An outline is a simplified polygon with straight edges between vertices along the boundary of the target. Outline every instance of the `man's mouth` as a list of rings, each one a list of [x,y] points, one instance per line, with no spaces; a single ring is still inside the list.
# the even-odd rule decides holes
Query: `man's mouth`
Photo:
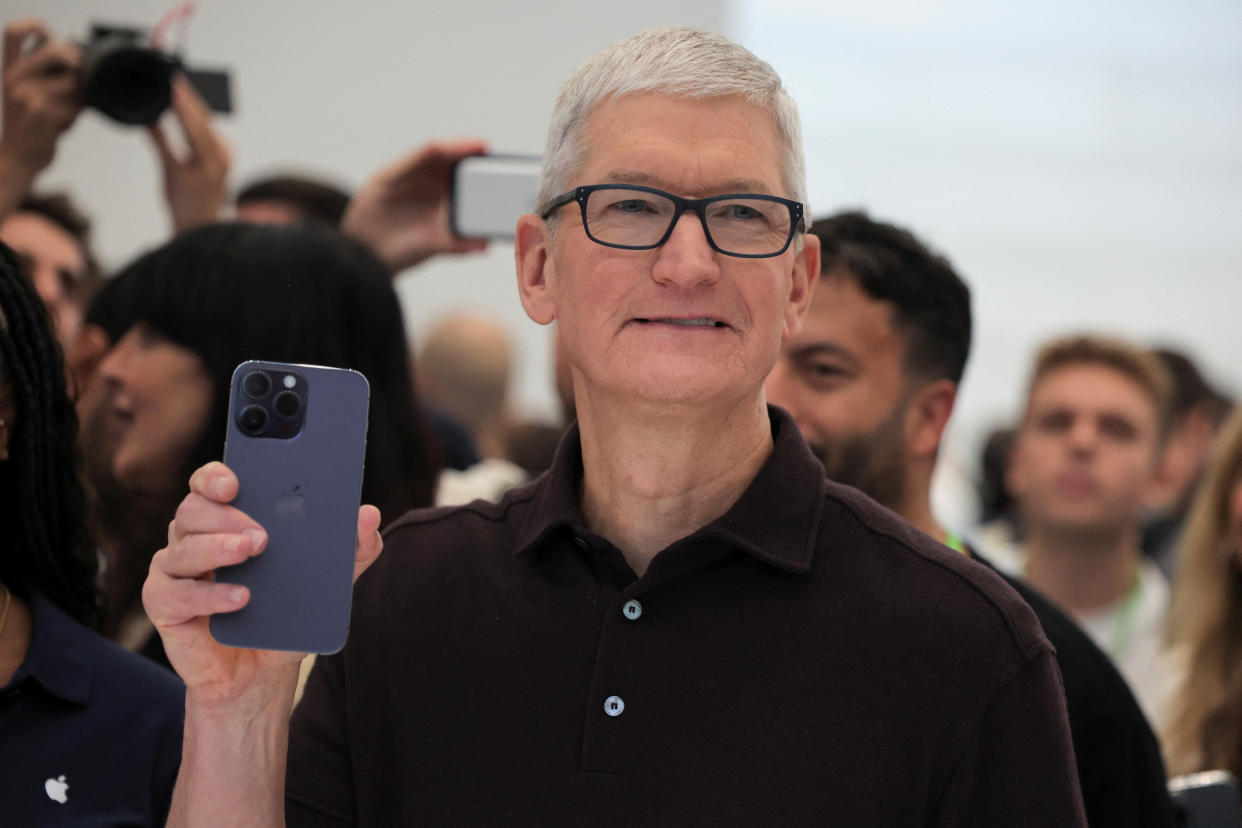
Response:
[[[643,324],[658,324],[682,327],[719,328],[727,327],[726,324],[720,321],[704,317],[696,317],[694,318],[636,318],[636,321]]]

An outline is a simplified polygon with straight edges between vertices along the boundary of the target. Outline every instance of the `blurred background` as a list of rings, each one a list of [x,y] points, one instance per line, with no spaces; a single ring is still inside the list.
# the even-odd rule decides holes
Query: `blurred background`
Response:
[[[802,109],[813,214],[854,206],[909,228],[947,255],[973,288],[977,338],[946,447],[935,502],[949,524],[968,523],[960,493],[974,479],[978,444],[988,429],[1016,415],[1033,348],[1049,336],[1086,327],[1184,349],[1227,393],[1242,393],[1242,9],[1237,0],[1048,2],[1033,4],[892,0],[761,3],[750,0],[593,4],[532,0],[526,3],[412,4],[366,0],[288,4],[200,0],[188,25],[184,51],[192,64],[230,70],[236,112],[217,121],[234,151],[233,185],[276,171],[306,172],[355,189],[375,170],[429,139],[478,135],[501,153],[541,154],[547,118],[561,81],[584,59],[614,40],[654,25],[691,24],[725,32],[777,67]],[[154,152],[142,131],[120,127],[87,109],[65,139],[40,189],[69,188],[95,221],[95,243],[106,268],[114,268],[168,235]],[[550,332],[527,321],[516,299],[511,246],[494,242],[486,253],[435,260],[400,277],[398,287],[414,342],[447,312],[475,308],[503,319],[518,348],[512,395],[519,416],[555,419]],[[5,0],[2,18],[39,15],[61,36],[84,38],[92,22],[152,26],[171,7],[170,0]]]

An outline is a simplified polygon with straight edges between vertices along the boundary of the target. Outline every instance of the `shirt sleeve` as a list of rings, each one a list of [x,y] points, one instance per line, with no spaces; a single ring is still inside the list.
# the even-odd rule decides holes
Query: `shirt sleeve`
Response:
[[[290,729],[286,784],[286,825],[293,827],[330,826],[334,828],[355,824],[355,801],[345,705],[342,655],[338,654],[318,657],[307,682],[304,695],[293,711]]]
[[[1051,649],[1044,649],[992,695],[950,777],[930,825],[937,826],[1005,825],[1014,828],[1056,826],[1087,826],[1076,771],[1061,679]]]

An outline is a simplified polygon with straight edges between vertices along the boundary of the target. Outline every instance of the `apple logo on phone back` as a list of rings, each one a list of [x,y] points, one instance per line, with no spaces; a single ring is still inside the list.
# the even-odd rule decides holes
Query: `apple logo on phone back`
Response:
[[[306,498],[301,492],[301,485],[294,487],[292,491],[279,495],[275,502],[275,513],[278,519],[285,521],[300,521],[306,518]]]

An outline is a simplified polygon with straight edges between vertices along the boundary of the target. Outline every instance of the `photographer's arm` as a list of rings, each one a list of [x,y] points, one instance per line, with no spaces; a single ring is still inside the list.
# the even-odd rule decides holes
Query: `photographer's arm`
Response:
[[[162,638],[170,663],[186,683],[186,721],[182,763],[167,824],[171,826],[279,826],[284,824],[284,779],[290,715],[301,654],[229,648],[214,642],[208,627],[209,615],[240,609],[250,598],[245,588],[210,581],[210,574],[220,566],[235,564],[261,552],[267,538],[258,525],[242,512],[228,505],[237,494],[237,477],[221,463],[213,462],[197,470],[191,479],[190,490],[169,527],[169,545],[154,556],[143,592],[144,607]],[[355,578],[378,557],[382,544],[378,532],[379,512],[366,505],[359,511]]]
[[[452,142],[433,142],[425,145],[394,164],[381,170],[370,179],[352,200],[341,223],[342,231],[369,246],[388,266],[394,275],[439,253],[462,253],[486,249],[486,241],[458,239],[450,230],[449,216],[453,172],[456,165],[463,158],[484,153],[487,145],[478,139]]]
[[[80,51],[72,44],[52,41],[49,30],[38,20],[27,18],[7,24],[3,32],[2,61],[2,124],[0,128],[0,220],[7,216],[30,191],[36,178],[53,160],[58,139],[72,124],[81,108],[78,74],[81,58]]]
[[[171,146],[162,125],[157,122],[148,129],[161,164],[165,197],[175,233],[218,220],[227,199],[227,180],[231,165],[231,153],[226,143],[212,128],[211,114],[206,104],[187,78],[178,72],[172,80],[171,110],[184,136],[187,152],[184,157],[178,156]]]

